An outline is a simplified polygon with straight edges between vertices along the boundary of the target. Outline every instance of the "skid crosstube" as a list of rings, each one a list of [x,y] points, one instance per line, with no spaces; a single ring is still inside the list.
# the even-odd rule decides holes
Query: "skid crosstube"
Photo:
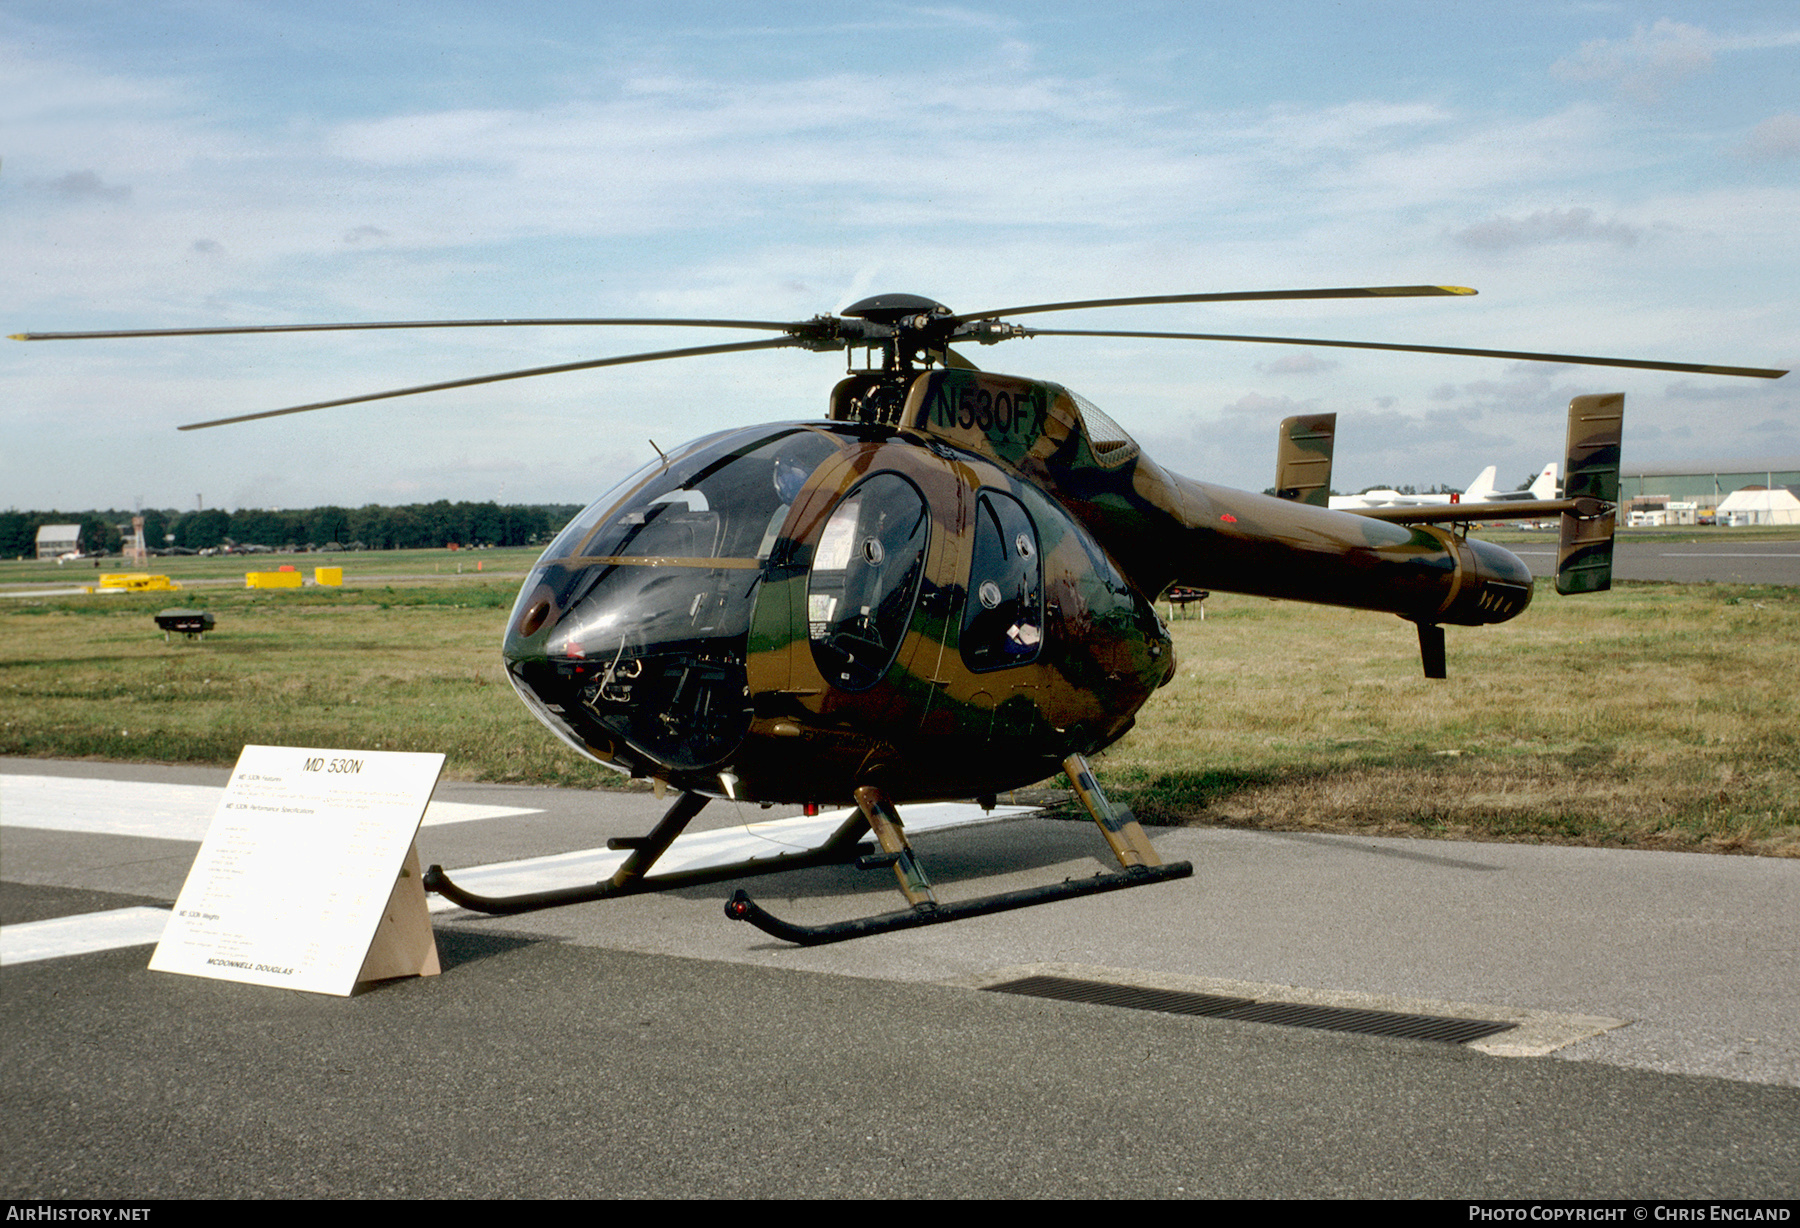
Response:
[[[1155,866],[1141,866],[1081,879],[950,903],[924,903],[893,912],[816,926],[797,925],[777,919],[753,901],[744,890],[739,889],[725,905],[726,917],[747,922],[780,940],[807,947],[943,923],[1068,899],[1147,885],[1192,876],[1192,863],[1186,861]]]

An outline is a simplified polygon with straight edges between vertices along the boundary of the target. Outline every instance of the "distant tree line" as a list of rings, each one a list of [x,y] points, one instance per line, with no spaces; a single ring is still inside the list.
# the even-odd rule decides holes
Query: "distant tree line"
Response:
[[[145,545],[153,550],[173,546],[190,552],[246,544],[276,549],[358,545],[371,549],[440,548],[453,543],[463,546],[526,546],[545,543],[580,511],[580,504],[508,505],[441,501],[392,507],[371,504],[354,510],[331,505],[302,510],[211,509],[183,512],[167,509],[145,509]],[[83,552],[119,552],[135,512],[113,510],[0,512],[0,558],[34,557],[39,526],[80,523]]]

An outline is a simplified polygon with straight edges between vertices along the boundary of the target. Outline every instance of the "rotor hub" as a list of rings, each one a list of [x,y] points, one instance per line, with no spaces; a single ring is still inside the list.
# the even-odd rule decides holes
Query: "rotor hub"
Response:
[[[841,314],[847,317],[863,319],[895,326],[911,324],[916,328],[932,318],[952,316],[947,306],[924,297],[910,294],[893,293],[869,297],[852,305]],[[922,318],[915,324],[915,316]]]

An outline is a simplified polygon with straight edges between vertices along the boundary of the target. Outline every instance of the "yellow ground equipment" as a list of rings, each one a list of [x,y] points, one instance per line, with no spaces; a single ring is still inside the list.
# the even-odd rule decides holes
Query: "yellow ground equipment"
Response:
[[[245,573],[246,588],[298,588],[303,586],[303,576],[297,571],[263,571]]]
[[[90,587],[88,591],[96,592],[177,591],[182,586],[165,575],[142,573],[120,573],[100,576],[97,586]]]

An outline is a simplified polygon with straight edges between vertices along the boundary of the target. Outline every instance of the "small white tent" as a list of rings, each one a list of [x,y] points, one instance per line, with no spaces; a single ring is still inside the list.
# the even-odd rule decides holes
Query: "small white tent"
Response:
[[[1732,492],[1718,505],[1717,514],[1721,523],[1736,524],[1800,524],[1800,500],[1786,489],[1780,487],[1772,489],[1742,489]]]

